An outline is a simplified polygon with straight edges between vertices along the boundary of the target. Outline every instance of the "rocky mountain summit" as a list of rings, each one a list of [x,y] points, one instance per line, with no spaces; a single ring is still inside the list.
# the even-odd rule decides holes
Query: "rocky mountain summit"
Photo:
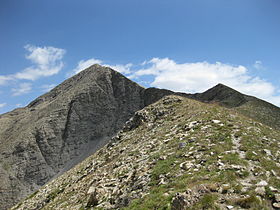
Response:
[[[54,177],[66,171],[107,143],[108,141],[136,111],[141,109],[145,106],[156,101],[170,91],[161,91],[157,89],[146,89],[129,80],[119,73],[108,68],[97,65],[93,66],[74,76],[44,95],[31,102],[27,107],[18,109],[0,116],[0,210],[12,205],[41,186]]]
[[[241,194],[241,189],[261,207],[270,208],[272,204],[278,205],[279,177],[279,155],[276,150],[279,146],[280,108],[259,99],[244,95],[226,86],[220,84],[203,93],[197,94],[174,93],[168,90],[153,88],[143,88],[112,69],[98,65],[93,65],[30,103],[27,107],[18,109],[0,116],[0,209],[7,209],[29,194],[29,197],[13,208],[28,209],[50,209],[119,208],[138,209],[165,208],[181,209],[177,205],[185,206],[185,202],[190,202],[187,206],[199,206],[205,195],[215,206],[226,207],[219,199],[226,199],[227,193],[222,197],[217,196],[221,190],[221,183],[233,188],[225,176],[233,177],[234,184],[240,184],[240,192],[233,195],[241,199],[248,199]],[[218,190],[214,196],[208,185],[216,182]],[[215,179],[204,183],[204,176],[209,177],[213,171]],[[194,158],[195,154],[201,154],[201,162],[197,163],[199,158]],[[212,156],[209,167],[203,163]],[[193,153],[182,158],[181,153]],[[223,203],[238,205],[230,200]],[[195,201],[189,201],[189,197],[196,197]],[[192,182],[191,176],[197,177],[196,181]],[[254,170],[259,167],[259,171],[256,176]],[[245,185],[239,183],[244,177]],[[272,164],[268,170],[266,164]],[[262,156],[267,153],[267,160]],[[255,191],[262,192],[266,191],[260,195]],[[238,176],[244,172],[246,176]],[[203,146],[206,150],[199,150]],[[225,177],[219,179],[220,174]],[[253,160],[246,158],[252,156]],[[258,180],[262,186],[257,185]],[[201,191],[205,192],[202,196]]]

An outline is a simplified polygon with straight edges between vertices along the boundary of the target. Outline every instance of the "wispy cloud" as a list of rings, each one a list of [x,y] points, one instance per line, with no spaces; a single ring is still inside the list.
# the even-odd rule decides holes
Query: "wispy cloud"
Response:
[[[112,65],[108,65],[104,64],[104,65],[109,67],[121,73],[126,74],[130,74],[131,72],[131,70],[130,70],[133,65],[134,64],[129,63],[128,64],[120,65],[122,64]]]
[[[33,64],[33,65],[25,69],[24,70],[13,75],[16,79],[35,80],[41,77],[44,77],[51,76],[58,73],[63,67],[63,62],[61,61],[66,51],[63,49],[61,49],[53,47],[37,47],[32,45],[28,45],[24,47],[29,53],[26,57],[26,59],[30,60]]]
[[[11,76],[6,76],[0,75],[0,85],[4,85],[8,83],[6,82],[13,80],[13,77]]]
[[[265,69],[263,65],[262,61],[258,61],[260,60],[256,61],[255,61],[254,65],[253,65],[255,69],[260,70],[264,70]]]
[[[144,76],[148,76],[152,77],[152,82],[149,84],[156,87],[169,89],[174,91],[191,92],[189,93],[201,92],[219,83],[222,83],[246,94],[252,95],[269,101],[279,106],[280,104],[280,96],[275,86],[271,83],[261,78],[251,76],[248,70],[245,66],[239,65],[224,64],[219,62],[213,63],[204,62],[190,63],[177,63],[173,60],[168,58],[154,58],[149,61],[143,63],[141,68],[130,75],[130,78],[140,78]]]
[[[51,76],[58,73],[63,67],[63,64],[62,59],[66,51],[63,49],[52,47],[53,46],[38,47],[31,45],[26,45],[25,48],[29,53],[25,58],[31,61],[33,65],[24,69],[24,70],[18,72],[14,74],[6,75],[0,75],[0,85],[5,85],[9,83],[9,81],[26,80],[31,80],[33,81],[42,77],[46,77]]]
[[[46,85],[42,85],[41,88],[43,92],[47,92],[54,88],[56,85],[57,84],[44,84]]]
[[[69,77],[74,75],[91,66],[92,65],[97,64],[109,67],[119,72],[124,74],[128,74],[131,73],[130,68],[134,65],[130,63],[126,64],[118,64],[112,65],[104,63],[104,61],[98,59],[92,58],[87,60],[82,60],[78,62],[77,67],[71,71],[66,75]]]
[[[8,104],[6,103],[0,103],[0,108],[2,108],[6,106]]]
[[[29,93],[32,89],[32,84],[30,83],[20,83],[17,88],[12,88],[12,94],[13,96],[17,96]]]
[[[14,106],[17,108],[22,107],[22,105],[23,104],[19,103]]]

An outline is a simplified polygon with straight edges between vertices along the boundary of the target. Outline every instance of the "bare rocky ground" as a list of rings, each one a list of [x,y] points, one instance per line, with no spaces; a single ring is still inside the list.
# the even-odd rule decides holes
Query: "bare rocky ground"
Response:
[[[161,100],[139,111],[129,120],[121,131],[111,139],[107,145],[79,164],[56,179],[48,183],[12,208],[13,209],[124,209],[210,209],[277,209],[280,205],[280,131],[239,114],[234,110],[223,108],[215,104],[207,104],[177,96],[167,96]]]

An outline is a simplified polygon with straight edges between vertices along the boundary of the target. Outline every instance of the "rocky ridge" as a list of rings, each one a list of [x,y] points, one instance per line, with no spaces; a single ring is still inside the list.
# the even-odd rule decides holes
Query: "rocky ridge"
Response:
[[[277,129],[280,129],[280,108],[274,105],[262,100],[255,97],[243,94],[229,87],[222,84],[219,84],[202,93],[191,94],[187,94],[187,97],[208,103],[216,103],[220,105],[228,108],[233,109],[242,114],[255,120]]]
[[[167,96],[159,101],[135,113],[134,117],[129,120],[124,127],[107,145],[78,165],[55,180],[48,183],[12,209],[175,209],[273,209],[279,207],[280,185],[280,131],[267,126],[239,114],[235,111],[221,107],[215,104],[207,104],[177,96]]]

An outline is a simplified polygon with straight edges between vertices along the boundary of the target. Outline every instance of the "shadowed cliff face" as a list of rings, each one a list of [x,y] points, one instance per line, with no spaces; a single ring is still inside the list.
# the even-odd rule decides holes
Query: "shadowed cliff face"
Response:
[[[108,139],[119,130],[128,119],[132,116],[134,112],[170,93],[171,91],[164,92],[152,90],[146,90],[137,84],[129,80],[117,72],[105,67],[94,65],[75,76],[67,80],[48,93],[38,98],[32,102],[25,108],[18,109],[0,116],[0,173],[1,178],[0,183],[0,210],[10,206],[48,181],[55,176],[62,173],[75,165],[107,143]]]

